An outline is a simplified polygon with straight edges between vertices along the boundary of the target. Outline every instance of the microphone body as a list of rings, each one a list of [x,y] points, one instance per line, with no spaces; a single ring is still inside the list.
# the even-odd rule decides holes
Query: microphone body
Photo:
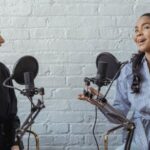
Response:
[[[100,87],[104,85],[105,85],[106,79],[107,81],[106,76],[108,67],[108,63],[103,61],[99,61],[98,63],[98,67],[97,70],[98,68],[96,78],[96,84]]]
[[[96,77],[90,78],[86,77],[85,76],[84,81],[88,87],[90,84],[90,82],[92,82],[100,87],[108,84],[109,82],[108,78],[107,80],[107,74],[106,76],[108,68],[107,65],[108,67],[108,63],[103,61],[100,61],[98,64],[98,68]]]
[[[106,79],[106,75],[108,66],[108,63],[103,61],[99,61],[98,63],[98,67],[96,79],[101,80],[102,80]]]
[[[32,95],[34,92],[34,87],[35,89],[34,84],[34,79],[33,72],[26,72],[25,71],[24,76],[25,89],[29,95]]]

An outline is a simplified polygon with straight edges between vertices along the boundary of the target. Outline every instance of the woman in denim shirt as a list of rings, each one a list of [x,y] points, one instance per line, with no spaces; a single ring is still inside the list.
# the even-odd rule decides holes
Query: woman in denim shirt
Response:
[[[127,116],[128,112],[131,111],[133,112],[131,120],[135,123],[136,128],[135,129],[131,146],[131,150],[150,150],[150,13],[145,13],[147,14],[144,14],[140,17],[139,18],[136,23],[135,30],[134,40],[139,50],[139,52],[134,58],[134,62],[135,63],[131,62],[125,65],[121,71],[119,78],[117,79],[115,100],[113,106],[113,107],[119,111],[122,115]],[[104,114],[108,119],[110,121],[114,123],[118,123],[115,119],[110,117],[107,113],[103,112]],[[79,94],[79,99],[88,99],[82,93],[80,96]],[[117,150],[124,150],[124,147],[125,143],[117,148]]]

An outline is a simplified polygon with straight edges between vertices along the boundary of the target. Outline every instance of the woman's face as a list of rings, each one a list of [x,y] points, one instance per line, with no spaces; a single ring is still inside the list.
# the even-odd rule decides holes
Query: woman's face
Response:
[[[0,34],[0,46],[5,42],[2,36]]]
[[[150,17],[146,16],[143,16],[138,19],[135,27],[135,31],[134,40],[138,48],[141,52],[150,52]]]

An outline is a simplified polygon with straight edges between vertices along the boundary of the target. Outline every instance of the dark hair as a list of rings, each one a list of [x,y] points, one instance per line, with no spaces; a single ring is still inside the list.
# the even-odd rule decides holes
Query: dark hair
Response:
[[[140,73],[141,63],[143,58],[145,54],[146,53],[142,52],[139,51],[136,55],[135,53],[131,59],[132,65],[133,80],[132,83],[131,88],[134,94],[135,93],[139,93],[140,91],[141,84],[142,78],[141,74]]]
[[[145,16],[150,17],[150,13],[146,13],[142,15],[141,16],[141,17]]]

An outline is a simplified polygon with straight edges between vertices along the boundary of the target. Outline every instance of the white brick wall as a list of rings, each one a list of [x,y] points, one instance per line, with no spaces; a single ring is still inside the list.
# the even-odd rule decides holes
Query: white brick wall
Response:
[[[135,52],[136,48],[132,40],[133,29],[137,16],[150,11],[150,0],[0,0],[0,31],[7,42],[0,49],[0,60],[10,67],[11,71],[14,63],[22,56],[27,55],[33,55],[38,59],[40,68],[38,76],[35,81],[35,85],[38,87],[45,86],[45,102],[46,108],[40,113],[35,122],[33,128],[40,136],[40,144],[41,150],[97,150],[91,133],[94,119],[94,107],[88,103],[77,100],[77,95],[81,93],[84,85],[83,80],[85,76],[95,76],[96,72],[95,61],[97,54],[104,51],[112,52],[117,57],[121,60],[126,60],[130,58],[131,53]],[[27,100],[17,92],[19,115],[22,121],[29,112],[30,106]],[[112,126],[101,113],[98,113],[98,120],[96,132],[98,136],[102,136],[103,133]],[[115,132],[110,138],[110,150],[113,150],[121,142],[119,132]],[[113,97],[114,91],[112,90],[109,97]],[[103,147],[102,140],[99,140],[101,147]],[[31,146],[34,150],[34,144],[32,141]],[[20,88],[24,88],[23,86],[19,86]]]

